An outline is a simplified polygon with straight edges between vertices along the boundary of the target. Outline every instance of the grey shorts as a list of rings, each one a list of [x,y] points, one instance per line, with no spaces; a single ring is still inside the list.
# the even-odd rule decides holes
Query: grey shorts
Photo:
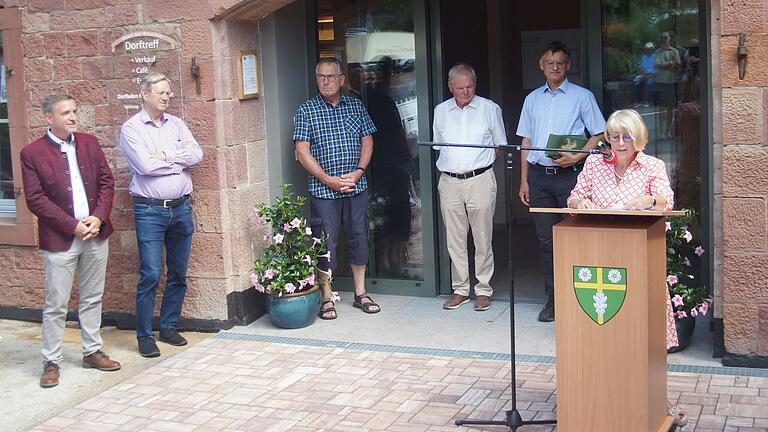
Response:
[[[340,231],[343,227],[345,237],[348,247],[348,262],[353,265],[364,265],[368,263],[369,252],[368,247],[368,191],[366,190],[353,196],[335,199],[325,199],[310,197],[310,209],[311,213],[310,224],[313,235],[323,234],[327,235],[326,248],[331,254],[330,261],[320,257],[318,268],[324,271],[335,270],[338,260],[336,254]]]

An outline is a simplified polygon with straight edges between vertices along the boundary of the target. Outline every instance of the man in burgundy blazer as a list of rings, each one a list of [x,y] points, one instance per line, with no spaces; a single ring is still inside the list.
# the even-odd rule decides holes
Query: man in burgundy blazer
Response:
[[[120,363],[110,359],[101,349],[102,341],[100,334],[102,302],[108,252],[108,237],[114,231],[109,218],[114,198],[114,178],[96,137],[77,132],[77,104],[70,95],[51,95],[44,100],[42,110],[50,127],[44,136],[21,150],[21,161],[24,192],[28,207],[38,218],[39,243],[45,266],[45,302],[43,310],[41,350],[44,362],[40,385],[44,387],[58,386],[66,315],[73,279],[77,274],[79,295],[79,317],[83,350],[83,367],[109,371],[121,369]]]

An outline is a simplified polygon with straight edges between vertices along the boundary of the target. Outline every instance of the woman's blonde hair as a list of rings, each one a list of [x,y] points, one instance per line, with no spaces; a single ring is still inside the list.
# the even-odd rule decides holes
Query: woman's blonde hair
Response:
[[[615,111],[608,119],[606,125],[606,140],[608,135],[621,133],[622,130],[632,137],[635,150],[639,151],[643,151],[648,141],[648,133],[646,125],[637,111],[629,109]]]

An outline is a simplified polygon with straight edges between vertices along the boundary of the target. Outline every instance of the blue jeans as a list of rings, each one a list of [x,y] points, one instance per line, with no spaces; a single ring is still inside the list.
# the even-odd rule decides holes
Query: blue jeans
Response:
[[[187,286],[186,277],[194,227],[192,220],[191,200],[187,199],[184,203],[174,208],[165,208],[161,206],[134,203],[134,211],[137,243],[141,263],[139,280],[137,285],[136,302],[137,338],[153,337],[152,328],[152,321],[157,287],[162,269],[163,248],[165,244],[167,275],[160,313],[160,331],[175,329],[180,317],[181,310]]]

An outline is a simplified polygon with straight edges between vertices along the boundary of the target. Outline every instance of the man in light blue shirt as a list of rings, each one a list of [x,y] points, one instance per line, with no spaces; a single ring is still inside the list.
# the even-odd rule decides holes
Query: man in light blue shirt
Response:
[[[569,49],[560,41],[553,41],[547,45],[538,65],[546,77],[546,84],[533,91],[525,98],[516,135],[522,137],[523,147],[545,148],[550,134],[563,135],[582,135],[591,136],[584,148],[594,148],[605,130],[605,120],[597,104],[594,96],[590,91],[568,81],[567,73],[571,66]],[[521,180],[519,197],[526,206],[555,208],[567,207],[566,200],[575,184],[583,162],[587,155],[566,153],[557,159],[551,159],[542,151],[532,151],[522,150],[521,155]],[[545,291],[549,300],[538,316],[539,321],[550,322],[554,320],[554,299],[553,276],[552,227],[562,219],[561,215],[534,213],[533,217],[539,242],[541,263],[545,274]]]

